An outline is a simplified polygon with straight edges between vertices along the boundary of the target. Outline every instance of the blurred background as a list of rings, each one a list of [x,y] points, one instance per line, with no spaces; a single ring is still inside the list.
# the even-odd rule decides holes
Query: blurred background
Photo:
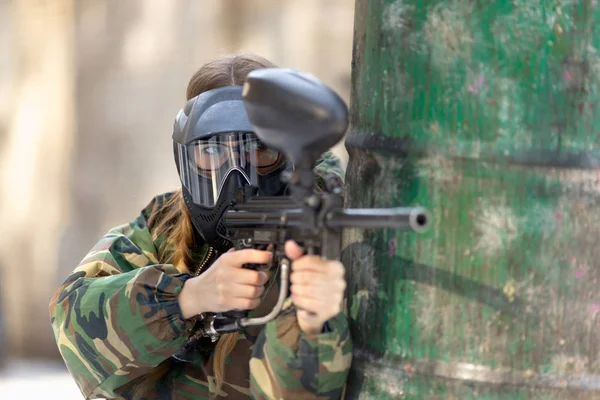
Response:
[[[48,303],[54,291],[101,236],[111,227],[133,220],[154,195],[177,188],[178,180],[172,154],[171,129],[174,117],[184,103],[187,81],[199,66],[216,56],[232,52],[251,52],[267,57],[279,65],[312,73],[337,90],[345,100],[349,99],[354,5],[351,0],[0,0],[0,215],[0,366],[0,399],[31,394],[46,398],[79,398],[77,390],[62,365],[49,324]],[[342,144],[334,149],[345,162],[347,156]]]

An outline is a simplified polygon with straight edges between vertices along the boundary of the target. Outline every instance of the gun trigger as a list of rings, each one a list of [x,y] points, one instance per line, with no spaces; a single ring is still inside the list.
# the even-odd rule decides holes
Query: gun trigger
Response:
[[[256,270],[258,271],[262,269],[262,264],[247,263],[249,264],[243,264],[243,268],[247,269]]]

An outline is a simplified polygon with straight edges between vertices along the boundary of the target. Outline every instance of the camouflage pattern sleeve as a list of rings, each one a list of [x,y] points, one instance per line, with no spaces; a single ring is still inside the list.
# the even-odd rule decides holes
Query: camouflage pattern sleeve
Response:
[[[319,191],[323,191],[327,188],[327,183],[335,181],[341,184],[343,184],[345,176],[345,170],[340,159],[332,152],[328,151],[321,156],[317,162],[313,170],[315,174],[315,188]]]
[[[185,341],[184,331],[191,328],[190,323],[183,320],[177,299],[178,294],[189,275],[180,273],[171,265],[158,263],[154,244],[147,228],[145,216],[143,212],[134,222],[109,231],[90,252],[56,292],[50,303],[51,322],[59,350],[71,374],[86,398],[116,398],[115,389],[146,373],[176,351]]]
[[[268,323],[255,344],[250,364],[250,390],[253,399],[313,399],[340,399],[352,361],[352,345],[346,316],[342,313],[327,322],[330,331],[316,335],[306,335],[300,329],[297,322],[295,310],[291,305],[291,298],[286,301],[286,309],[275,320]]]

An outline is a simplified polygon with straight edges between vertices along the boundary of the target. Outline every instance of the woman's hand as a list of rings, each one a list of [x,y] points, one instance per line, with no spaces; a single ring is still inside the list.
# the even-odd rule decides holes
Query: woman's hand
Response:
[[[319,255],[303,255],[303,250],[293,240],[285,243],[285,253],[292,261],[291,284],[292,301],[298,307],[297,314],[298,323],[302,331],[308,334],[318,334],[322,332],[324,323],[331,318],[337,315],[341,310],[343,297],[346,286],[344,265],[338,261],[323,260]]]
[[[223,312],[236,309],[241,310],[250,310],[258,306],[265,284],[268,280],[267,273],[241,268],[245,264],[251,263],[258,264],[268,264],[271,260],[272,254],[268,251],[249,249],[235,251],[231,250],[220,256],[202,275],[186,280],[178,298],[184,319],[190,318],[202,312]]]

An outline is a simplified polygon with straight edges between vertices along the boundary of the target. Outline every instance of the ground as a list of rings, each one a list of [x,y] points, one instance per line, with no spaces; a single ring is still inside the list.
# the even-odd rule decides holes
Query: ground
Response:
[[[48,361],[14,360],[9,362],[7,366],[0,371],[0,399],[6,400],[19,399],[70,400],[81,400],[83,397],[62,363]]]

